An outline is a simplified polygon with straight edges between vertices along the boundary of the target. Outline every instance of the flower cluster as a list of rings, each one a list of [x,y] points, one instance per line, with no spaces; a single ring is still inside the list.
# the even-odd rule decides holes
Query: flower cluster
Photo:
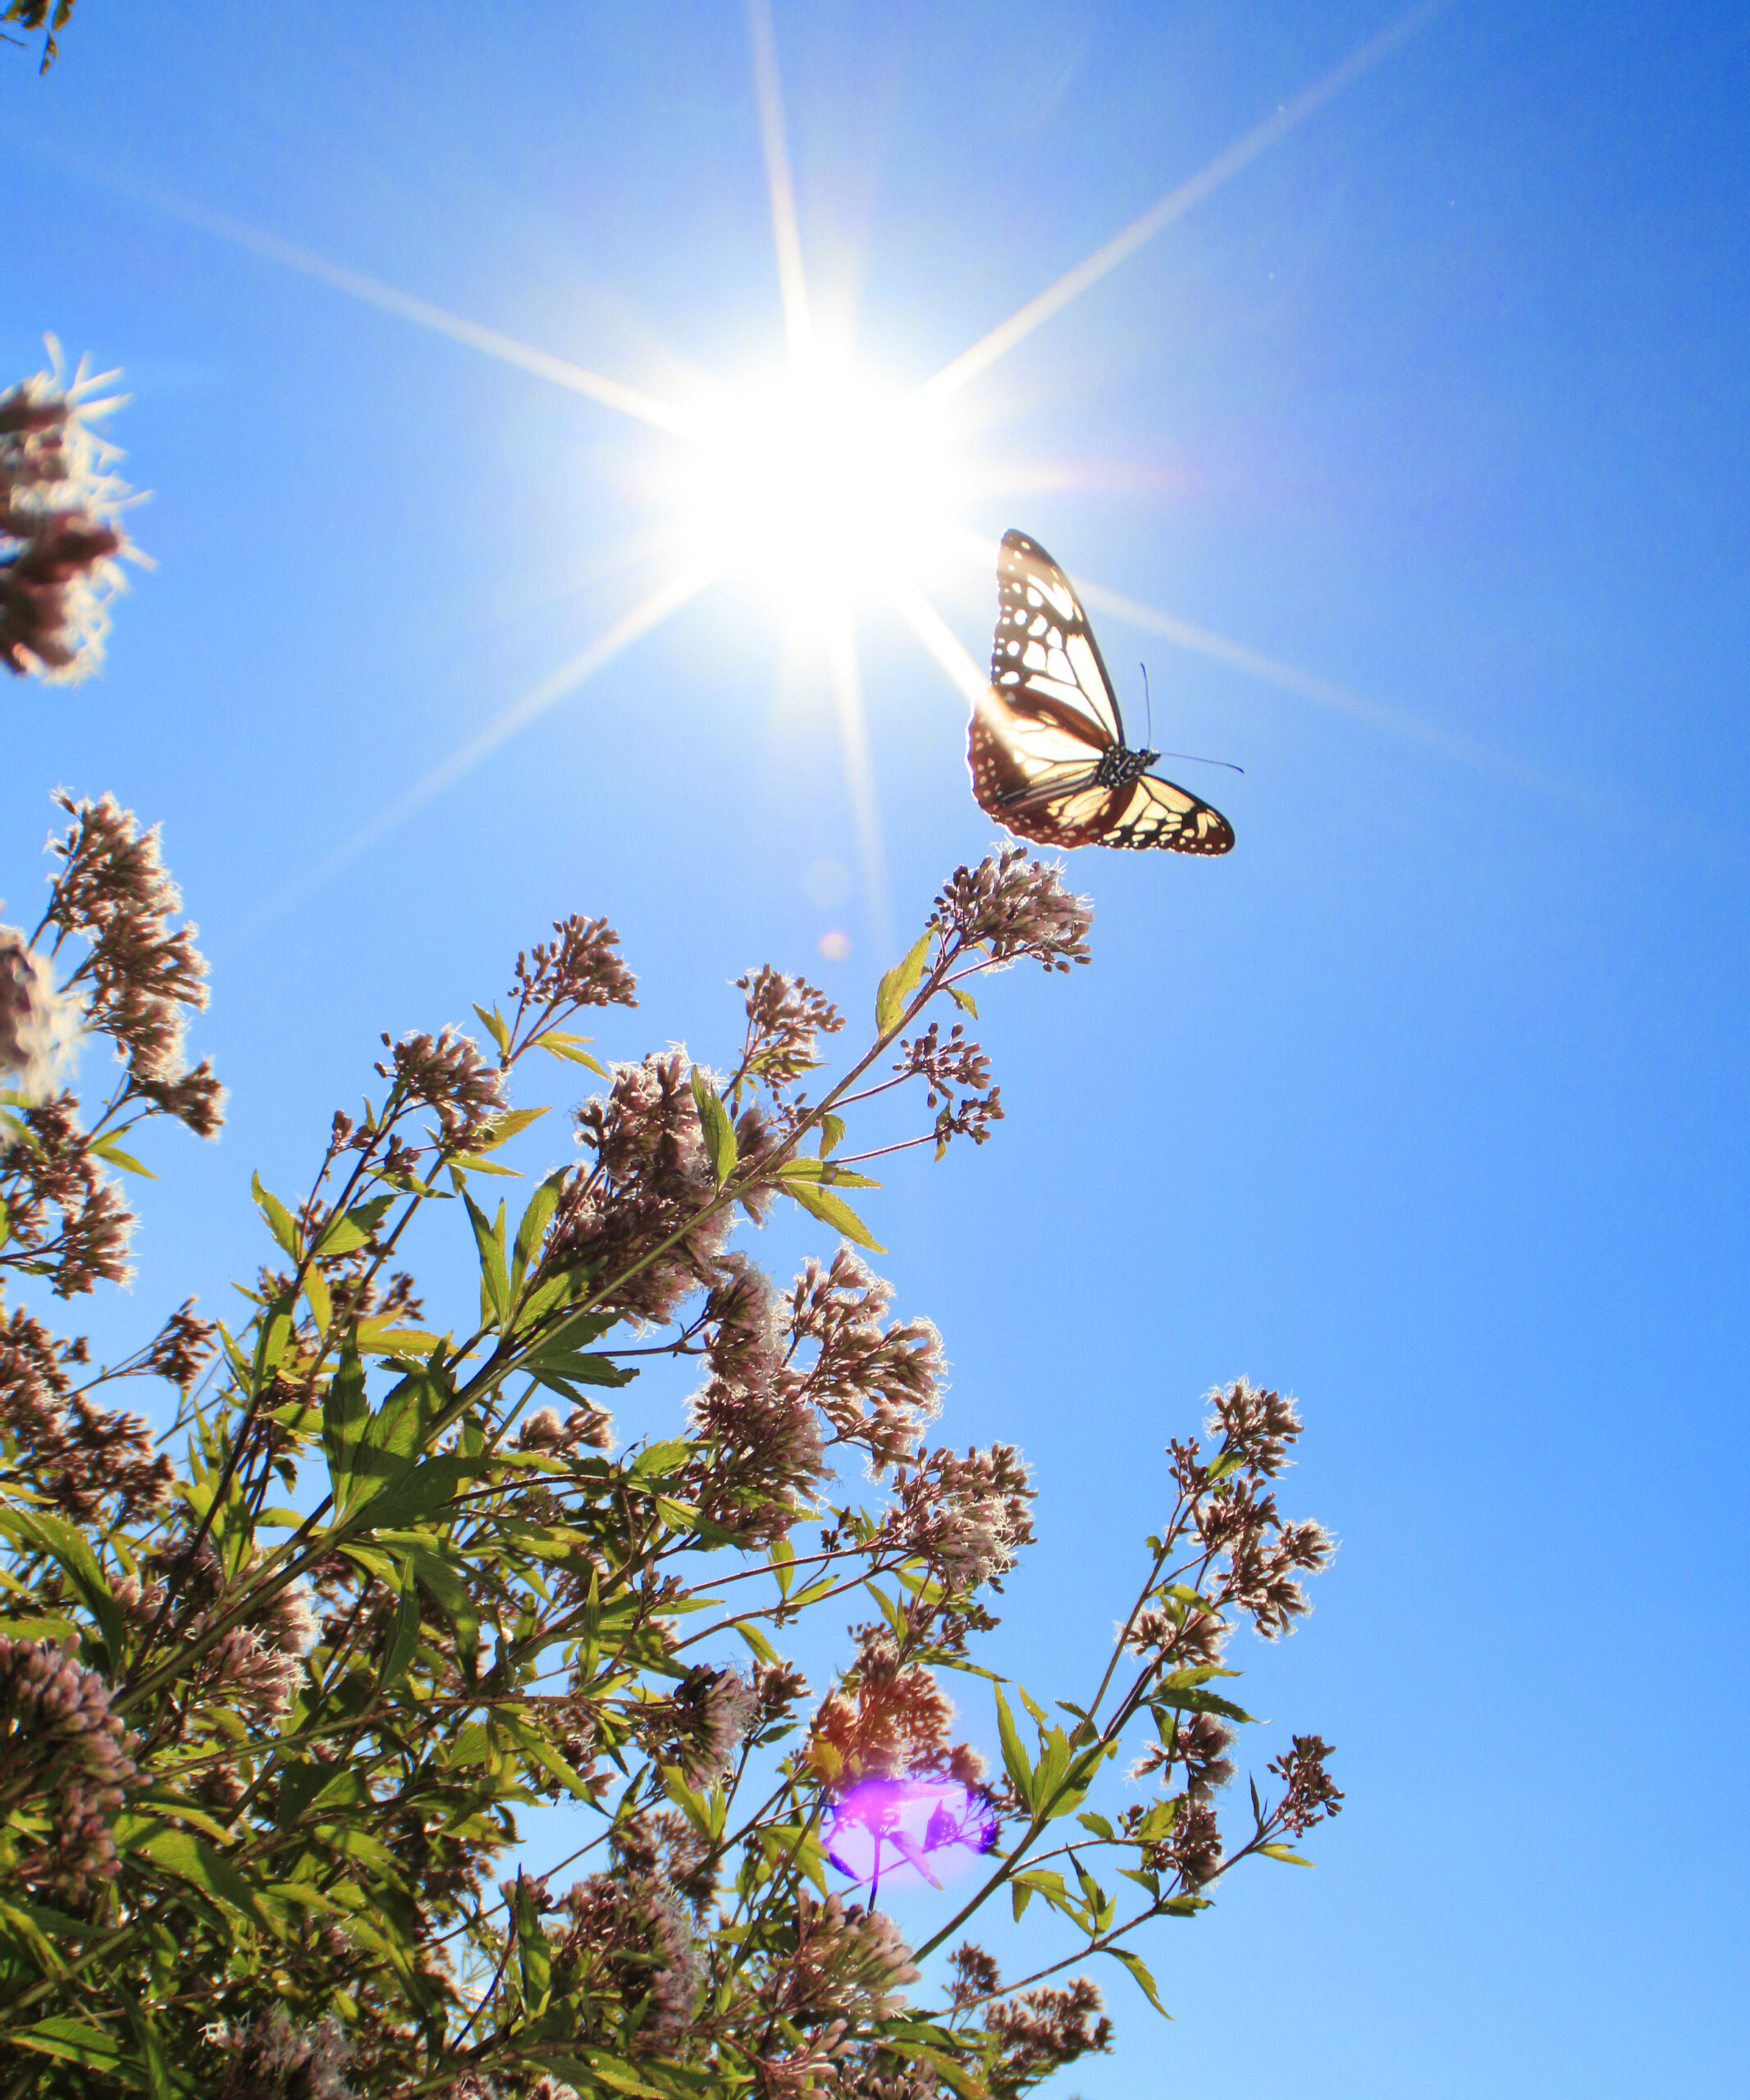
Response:
[[[847,1904],[836,1893],[819,1902],[803,1892],[798,1896],[793,1955],[782,1965],[771,1999],[774,2012],[800,2025],[838,2020],[863,2021],[889,2016],[904,2003],[903,1989],[921,1979],[912,1954],[892,1920],[882,1913]]]
[[[10,1230],[3,1259],[48,1279],[55,1294],[66,1298],[91,1292],[98,1282],[126,1283],[131,1273],[126,1256],[134,1219],[120,1189],[105,1174],[78,1121],[76,1099],[66,1092],[20,1112],[22,1137],[0,1155],[0,1174]]]
[[[1218,1607],[1231,1606],[1249,1617],[1260,1636],[1276,1639],[1310,1608],[1299,1576],[1327,1566],[1334,1548],[1323,1528],[1312,1521],[1283,1522],[1273,1495],[1259,1484],[1280,1474],[1302,1428],[1293,1400],[1273,1390],[1254,1388],[1244,1378],[1213,1393],[1207,1432],[1222,1437],[1219,1460],[1204,1463],[1197,1439],[1171,1444],[1173,1477],[1182,1495],[1195,1503],[1197,1530],[1210,1563],[1227,1562],[1212,1598]]]
[[[43,1096],[77,1028],[75,1003],[63,998],[55,985],[52,965],[47,957],[27,947],[21,931],[0,925],[0,1074],[14,1074],[16,1089],[28,1099]]]
[[[168,1459],[155,1452],[148,1422],[138,1414],[102,1409],[73,1389],[64,1367],[69,1357],[43,1326],[18,1307],[0,1321],[0,1439],[5,1452],[0,1477],[21,1484],[75,1522],[128,1522],[163,1504],[171,1492],[171,1471]]]
[[[1090,902],[1065,890],[1058,866],[1034,861],[1025,847],[1008,843],[974,869],[960,868],[939,892],[931,924],[960,947],[985,950],[994,966],[1029,958],[1049,971],[1063,971],[1092,960],[1087,938],[1094,919]]]
[[[416,1032],[395,1043],[386,1033],[381,1039],[390,1052],[389,1061],[376,1063],[377,1074],[391,1080],[400,1106],[427,1108],[436,1116],[441,1130],[441,1148],[446,1153],[468,1153],[486,1141],[505,1107],[503,1071],[488,1062],[473,1039],[445,1026],[436,1035]]]
[[[667,1321],[683,1298],[712,1282],[732,1220],[728,1205],[711,1206],[716,1184],[705,1148],[686,1056],[678,1049],[615,1067],[610,1094],[593,1098],[576,1112],[579,1140],[594,1153],[594,1164],[574,1175],[562,1197],[546,1250],[549,1267],[585,1268],[605,1308],[656,1323]]]
[[[516,998],[519,1021],[529,1014],[550,1016],[563,1008],[637,1004],[635,979],[619,954],[619,937],[605,920],[573,915],[554,923],[554,939],[519,954],[514,968],[513,996]]]
[[[560,1906],[569,1923],[554,1938],[551,1961],[555,1983],[564,1985],[587,1980],[595,1993],[609,1984],[644,2011],[637,2033],[642,2043],[659,2049],[680,2035],[694,2014],[704,1983],[704,1974],[687,1908],[674,1888],[658,1874],[595,1875],[572,1887]]]
[[[138,1775],[121,1723],[110,1711],[110,1688],[95,1670],[84,1669],[47,1641],[11,1639],[0,1634],[0,1801],[33,1810],[36,1839],[16,1868],[25,1883],[51,1890],[63,1903],[83,1901],[92,1883],[114,1877],[118,1864],[109,1825],[125,1803],[125,1789]]]
[[[819,1035],[838,1032],[844,1026],[843,1017],[825,995],[802,979],[783,975],[767,966],[735,981],[745,994],[747,1029],[737,1077],[761,1083],[776,1094],[819,1064]]]
[[[197,929],[190,923],[171,926],[183,901],[162,861],[158,826],[142,831],[135,816],[107,795],[93,802],[58,791],[54,799],[74,819],[64,838],[50,839],[50,850],[60,861],[46,917],[61,938],[79,935],[90,946],[64,988],[80,988],[87,1029],[111,1037],[135,1092],[160,1112],[173,1115],[201,1136],[214,1136],[222,1121],[223,1090],[205,1060],[192,1071],[184,1071],[181,1045],[187,1014],[207,1006],[207,966],[194,944]]]
[[[963,1457],[945,1449],[934,1451],[901,1472],[895,1508],[887,1522],[908,1551],[926,1559],[949,1588],[1000,1587],[999,1576],[1013,1566],[1019,1550],[1033,1539],[1030,1504],[1035,1494],[1025,1465],[1014,1448],[998,1445],[983,1451],[970,1449]]]
[[[130,492],[107,468],[120,454],[94,434],[92,421],[118,405],[120,396],[100,400],[89,398],[117,374],[88,377],[82,363],[71,385],[62,385],[55,353],[55,368],[36,374],[0,395],[0,660],[15,675],[33,673],[56,682],[73,682],[88,675],[100,662],[109,623],[108,600],[124,586],[118,557],[139,558],[117,522]]]
[[[971,1785],[983,1778],[984,1764],[975,1751],[949,1740],[954,1709],[931,1670],[923,1664],[906,1660],[891,1632],[885,1626],[860,1628],[857,1659],[838,1687],[828,1695],[813,1719],[806,1752],[809,1763],[836,1787],[866,1777],[889,1778],[939,1771]]]
[[[212,2024],[204,2036],[230,2059],[213,2100],[352,2100],[352,2091],[343,2075],[354,2051],[340,2021],[330,2016],[307,2027],[293,2020],[283,2005],[276,2004],[248,2022]]]

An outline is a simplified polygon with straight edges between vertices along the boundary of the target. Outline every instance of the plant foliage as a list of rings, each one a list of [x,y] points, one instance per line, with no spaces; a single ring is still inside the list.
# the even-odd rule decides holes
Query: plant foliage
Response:
[[[916,945],[881,981],[867,1047],[828,1069],[842,1016],[816,988],[767,969],[745,976],[741,1046],[720,1072],[674,1049],[605,1066],[579,1024],[637,1002],[608,924],[574,916],[517,960],[504,1001],[477,1009],[485,1044],[450,1029],[384,1042],[362,1112],[336,1115],[302,1189],[254,1189],[261,1238],[241,1321],[208,1323],[187,1303],[133,1357],[98,1366],[39,1308],[124,1278],[135,1130],[157,1119],[217,1128],[218,1083],[180,1051],[203,969],[151,834],[112,802],[64,803],[49,908],[32,934],[0,935],[0,1053],[13,1069],[0,1147],[0,2091],[45,2095],[640,2095],[829,2094],[875,2100],[1017,2095],[1110,2036],[1094,1984],[1050,1979],[1085,1956],[1111,1955],[1159,2006],[1138,1929],[1195,1915],[1241,1858],[1298,1859],[1291,1843],[1338,1804],[1318,1737],[1295,1737],[1227,1838],[1212,1801],[1232,1776],[1228,1630],[1288,1631],[1328,1547],[1317,1526],[1282,1521],[1271,1488],[1300,1430],[1291,1402],[1240,1381],[1213,1395],[1209,1443],[1173,1442],[1167,1509],[1111,1651],[1053,1711],[975,1662],[1003,1575],[1030,1536],[1031,1486],[1017,1452],[931,1446],[942,1364],[930,1324],[893,1319],[862,1212],[878,1155],[985,1140],[1002,1110],[983,1049],[931,1015],[980,976],[1029,960],[1056,974],[1087,960],[1088,908],[1016,848],[949,879]],[[926,1943],[913,1950],[832,1864],[831,1819],[854,1784],[923,1775],[964,1786],[1001,1832]],[[578,1157],[529,1189],[503,1162],[505,1144],[550,1110],[512,1102],[584,1074],[599,1089],[574,1114]],[[730,1239],[788,1198],[838,1244],[779,1289]],[[684,1420],[619,1436],[608,1404],[663,1356],[697,1360],[700,1383]],[[1032,1973],[1005,1986],[990,1956],[956,1936],[996,1899],[1047,1927]],[[435,1221],[469,1249],[478,1293],[432,1313],[407,1251]],[[121,1070],[93,1112],[58,1081],[51,1051],[72,1025],[112,1040]],[[553,1802],[569,1803],[579,1843],[564,1868],[529,1871],[522,1828]],[[834,1681],[813,1695],[784,1651],[802,1619],[843,1628]],[[179,1400],[164,1434],[113,1404],[112,1389],[139,1376],[168,1380]],[[1001,1751],[1000,1776],[955,1736],[944,1679],[957,1675]],[[849,1148],[876,1097],[916,1099],[918,1125],[901,1140]],[[1102,1812],[1099,1788],[1139,1748],[1143,1784]]]

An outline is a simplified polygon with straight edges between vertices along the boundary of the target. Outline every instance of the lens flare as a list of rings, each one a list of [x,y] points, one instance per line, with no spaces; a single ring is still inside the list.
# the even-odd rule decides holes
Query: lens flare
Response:
[[[834,1803],[824,1847],[832,1863],[854,1881],[870,1883],[872,1904],[883,1877],[908,1869],[933,1887],[941,1888],[944,1878],[968,1859],[989,1851],[996,1842],[999,1823],[984,1790],[948,1777],[920,1776],[861,1780]]]

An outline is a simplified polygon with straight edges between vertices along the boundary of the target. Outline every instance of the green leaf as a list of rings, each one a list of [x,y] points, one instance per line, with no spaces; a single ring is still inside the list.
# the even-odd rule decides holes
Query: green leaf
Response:
[[[580,1385],[613,1388],[624,1387],[639,1375],[637,1367],[621,1366],[609,1356],[555,1346],[526,1361],[521,1367],[547,1384],[557,1379]]]
[[[516,1879],[514,1910],[523,2002],[529,2016],[538,2017],[546,2009],[551,1995],[551,1945],[543,1929],[532,1885],[520,1871]]]
[[[884,1185],[879,1180],[853,1172],[828,1160],[802,1157],[791,1159],[779,1166],[777,1172],[781,1181],[797,1180],[817,1185],[861,1188],[877,1188]]]
[[[1164,1718],[1156,1710],[1160,1708],[1213,1713],[1240,1723],[1255,1724],[1255,1718],[1233,1702],[1199,1687],[1166,1685],[1157,1686],[1148,1696],[1150,1710],[1155,1713],[1158,1723],[1165,1726]]]
[[[348,1520],[351,1530],[395,1529],[429,1520],[452,1500],[460,1485],[479,1470],[473,1460],[448,1452],[417,1464],[352,1513]]]
[[[331,1295],[326,1280],[318,1268],[313,1265],[306,1270],[303,1281],[303,1288],[319,1331],[326,1335],[332,1319]]]
[[[385,1690],[400,1680],[411,1666],[416,1655],[421,1627],[421,1614],[416,1587],[409,1584],[399,1599],[387,1645],[383,1655],[377,1680],[378,1690]]]
[[[330,1220],[313,1250],[318,1257],[324,1258],[346,1254],[367,1244],[395,1200],[391,1194],[373,1198]]]
[[[717,1184],[721,1186],[735,1168],[738,1152],[733,1124],[724,1105],[697,1066],[692,1069],[691,1084],[707,1153]]]
[[[1077,1820],[1093,1834],[1108,1842],[1114,1841],[1116,1834],[1113,1825],[1104,1815],[1086,1811],[1078,1815]]]
[[[1165,2019],[1172,2019],[1161,2002],[1152,1974],[1139,1956],[1128,1949],[1117,1947],[1108,1947],[1099,1951],[1106,1952],[1128,1969],[1156,2011]]]
[[[847,1127],[844,1119],[835,1114],[829,1113],[823,1116],[820,1130],[819,1157],[824,1161],[835,1150],[844,1137]]]
[[[578,1046],[583,1042],[594,1039],[572,1036],[560,1031],[548,1031],[528,1047],[539,1047],[557,1058],[583,1066],[605,1080],[610,1076],[606,1068],[594,1057]]]
[[[89,1144],[87,1149],[110,1163],[149,1179],[158,1179],[157,1176],[121,1147],[115,1138],[98,1139]]]
[[[508,1052],[510,1039],[510,1030],[496,1009],[488,1010],[475,1002],[473,1009],[493,1039],[501,1057]]]
[[[10,2042],[55,2058],[122,2077],[130,2086],[144,2084],[139,2074],[126,2075],[124,2046],[117,2037],[85,2022],[66,2017],[51,2017],[8,2036]]]
[[[866,1226],[843,1201],[829,1190],[803,1181],[785,1180],[785,1189],[806,1211],[837,1230],[843,1236],[875,1252],[885,1253],[889,1250],[874,1239]]]
[[[551,1111],[548,1105],[528,1109],[504,1111],[494,1119],[487,1134],[479,1140],[477,1149],[482,1153],[495,1150]]]
[[[284,1251],[295,1260],[299,1255],[296,1224],[286,1206],[263,1185],[258,1173],[252,1177],[252,1191],[275,1239]]]
[[[1005,1769],[1021,1800],[1030,1809],[1034,1806],[1032,1794],[1034,1776],[1009,1708],[999,1687],[995,1690],[1000,1742]]]
[[[770,1665],[775,1665],[780,1659],[772,1644],[756,1623],[744,1621],[738,1623],[733,1629],[758,1659]]]
[[[781,1595],[788,1596],[793,1578],[792,1564],[794,1559],[794,1550],[788,1537],[780,1536],[773,1541],[769,1550],[769,1556],[773,1566],[773,1571]]]
[[[84,1606],[97,1621],[112,1669],[118,1667],[124,1651],[125,1623],[120,1606],[85,1533],[45,1511],[0,1508],[0,1532],[28,1550],[48,1553],[65,1571]]]
[[[504,1244],[504,1212],[501,1206],[496,1227],[473,1200],[464,1194],[478,1250],[482,1287],[491,1308],[501,1326],[508,1320],[510,1310],[510,1290]]]
[[[276,1923],[238,1869],[213,1845],[191,1833],[158,1825],[130,1847],[178,1879],[187,1881],[238,1914],[272,1933]]]
[[[536,1258],[558,1203],[569,1170],[561,1168],[541,1183],[532,1196],[518,1226],[513,1251],[511,1273],[513,1285],[519,1290],[532,1263]]]
[[[1282,1862],[1311,1869],[1314,1863],[1295,1853],[1281,1843],[1266,1842],[1257,1847],[1256,1850],[1261,1856]]]
[[[344,1510],[350,1497],[355,1452],[370,1416],[363,1369],[358,1353],[350,1337],[343,1344],[339,1363],[322,1400],[322,1439],[328,1464],[331,1491],[336,1511]]]
[[[480,1615],[468,1586],[455,1568],[437,1553],[415,1548],[403,1548],[397,1550],[396,1559],[404,1559],[423,1587],[427,1591],[452,1626],[467,1676],[473,1678],[479,1646]]]
[[[947,988],[957,1004],[976,1020],[979,1017],[978,1010],[972,995],[960,986],[951,984]]]
[[[910,996],[920,980],[933,937],[931,930],[927,929],[902,960],[884,975],[878,987],[875,1014],[878,1034],[884,1038],[898,1027]]]

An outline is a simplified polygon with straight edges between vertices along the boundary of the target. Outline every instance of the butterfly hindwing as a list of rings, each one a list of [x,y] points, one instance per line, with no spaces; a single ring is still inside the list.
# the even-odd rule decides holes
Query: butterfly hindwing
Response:
[[[974,706],[967,747],[976,798],[985,811],[1019,836],[1067,848],[1095,843],[1129,848],[1160,847],[1200,855],[1225,854],[1235,842],[1231,828],[1221,814],[1169,781],[1140,769],[1154,755],[1127,751],[1119,705],[1085,611],[1067,577],[1039,544],[1012,529],[1004,536],[998,566],[999,614],[993,648],[991,687]]]

